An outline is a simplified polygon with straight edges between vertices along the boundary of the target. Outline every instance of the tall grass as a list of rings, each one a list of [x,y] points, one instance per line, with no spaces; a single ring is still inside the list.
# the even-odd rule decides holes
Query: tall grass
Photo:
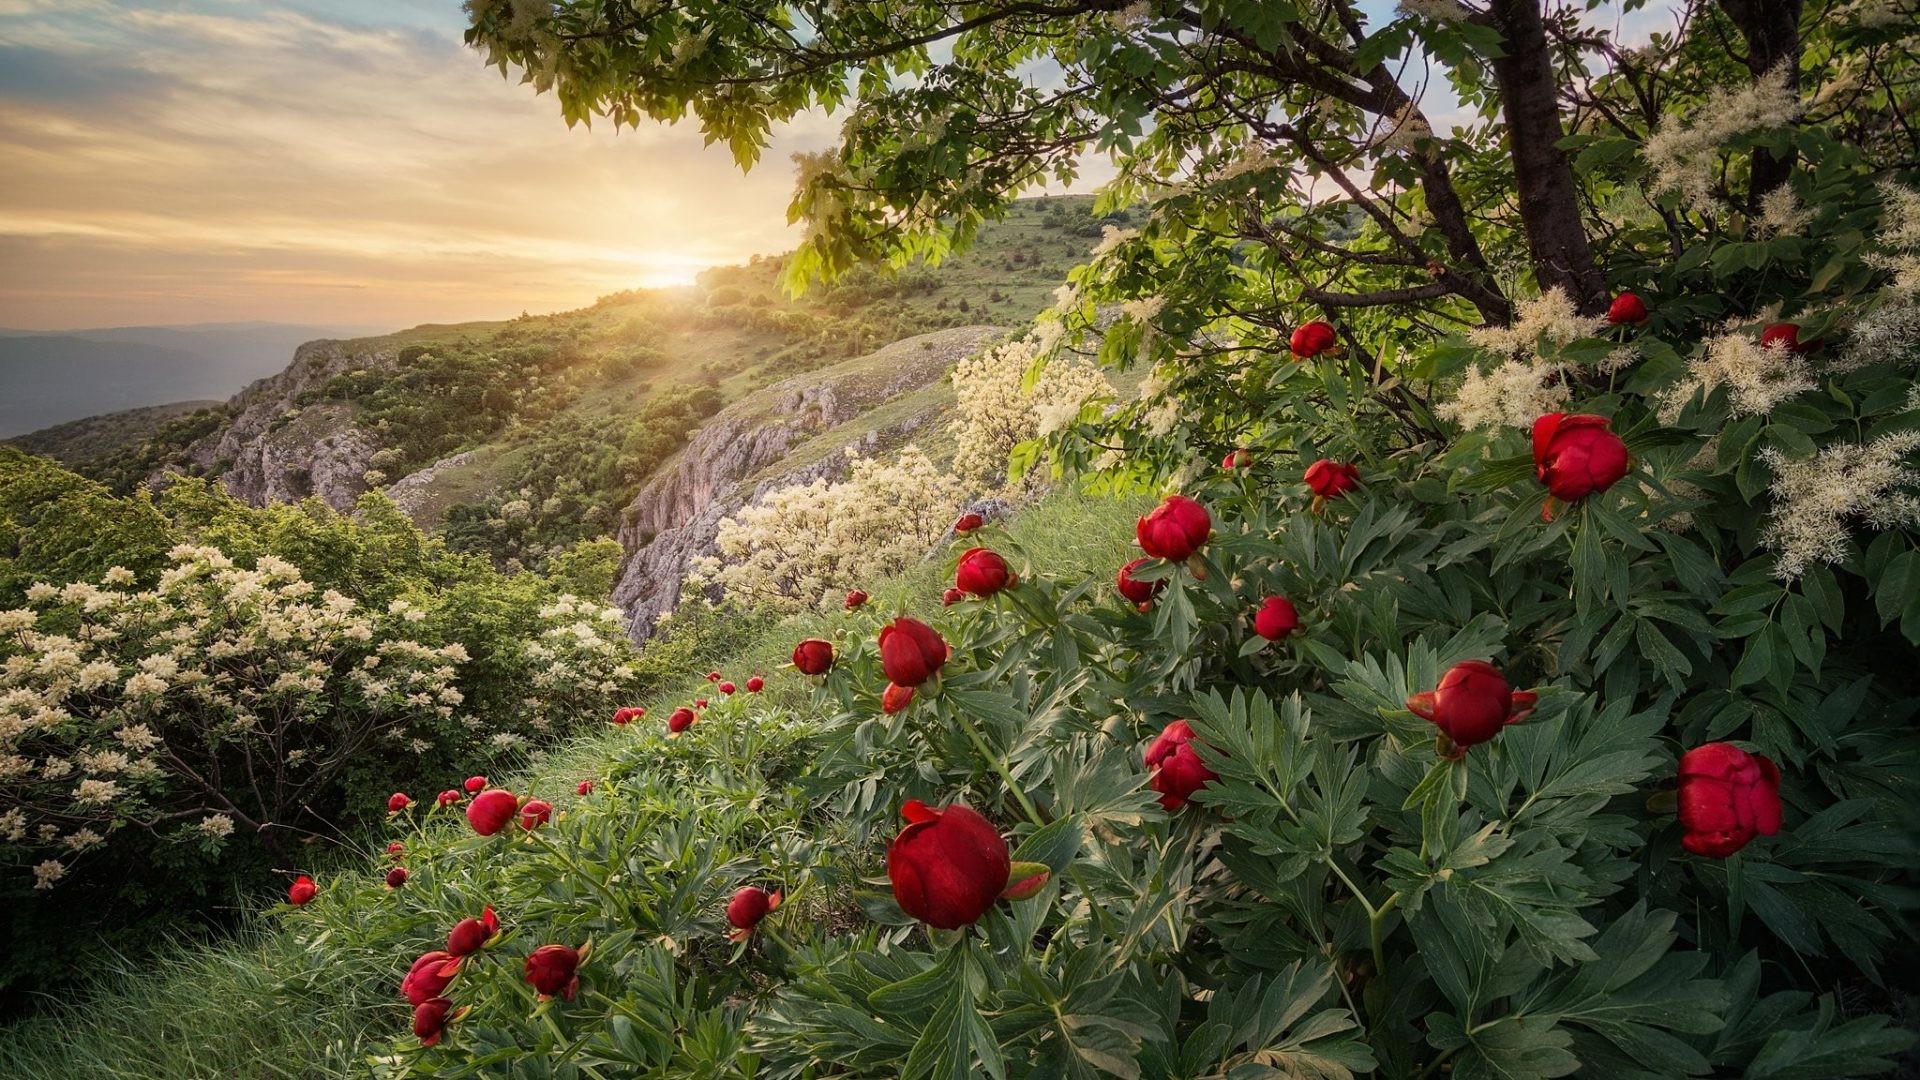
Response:
[[[306,941],[261,915],[215,942],[177,941],[148,957],[105,961],[83,990],[44,1014],[0,1030],[0,1080],[301,1080],[364,1074],[367,1055],[406,1028],[407,1010],[397,994],[393,950],[360,946],[348,902],[337,930]],[[1109,576],[1134,551],[1132,518],[1146,509],[1147,500],[1112,500],[1059,492],[1008,522],[1008,539],[1052,574]],[[728,655],[698,656],[686,679],[645,703],[656,718],[709,687],[702,675],[712,667],[740,680],[754,671],[770,673],[787,663],[796,639],[824,635],[847,622],[843,614],[810,614],[787,618]],[[495,777],[564,805],[578,777],[599,775],[635,743],[632,730],[601,726],[531,763],[520,777]],[[935,557],[869,589],[879,610],[939,611],[945,560]],[[768,690],[801,701],[805,695],[793,680],[772,680]],[[363,870],[359,887],[377,892],[378,882]]]

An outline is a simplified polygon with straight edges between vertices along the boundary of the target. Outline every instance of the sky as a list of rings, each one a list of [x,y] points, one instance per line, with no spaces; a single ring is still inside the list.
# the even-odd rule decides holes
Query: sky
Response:
[[[699,268],[790,248],[791,153],[826,146],[838,122],[821,116],[783,130],[761,164],[744,176],[723,149],[704,150],[696,125],[567,129],[555,99],[505,78],[459,40],[466,23],[457,0],[180,0],[0,0],[0,315],[0,326],[31,329],[258,320],[395,327],[569,309],[619,289],[687,282]]]
[[[0,0],[0,328],[41,329],[258,320],[393,328],[576,308],[614,290],[689,282],[699,269],[791,249],[797,237],[785,219],[792,186],[791,154],[830,145],[839,121],[812,113],[780,131],[758,167],[743,175],[722,147],[706,148],[695,123],[567,129],[555,100],[502,75],[460,42],[465,20],[458,0]],[[1427,84],[1427,113],[1443,130],[1453,109]],[[1389,0],[1363,5],[1385,22]],[[1665,20],[1658,1],[1637,18]]]

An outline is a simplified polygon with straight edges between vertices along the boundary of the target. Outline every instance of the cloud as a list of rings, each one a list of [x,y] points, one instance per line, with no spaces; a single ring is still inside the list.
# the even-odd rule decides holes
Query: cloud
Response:
[[[0,176],[0,325],[59,326],[263,318],[392,324],[477,318],[575,306],[614,289],[684,280],[700,267],[790,247],[788,153],[825,146],[838,125],[813,117],[782,131],[761,164],[744,177],[725,153],[706,148],[695,124],[567,130],[554,100],[503,78],[463,45],[445,7],[212,3],[162,7],[0,0],[0,154],[10,165]]]

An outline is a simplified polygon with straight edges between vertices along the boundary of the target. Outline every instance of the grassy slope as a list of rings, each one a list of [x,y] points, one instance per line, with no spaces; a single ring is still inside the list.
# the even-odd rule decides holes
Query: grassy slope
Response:
[[[325,911],[332,924],[322,950],[311,950],[263,914],[235,935],[211,944],[180,943],[153,959],[98,973],[91,995],[66,1009],[0,1030],[0,1077],[21,1080],[190,1080],[194,1078],[333,1077],[358,1074],[368,1053],[383,1047],[406,1027],[406,1012],[397,994],[396,958],[390,948],[374,947],[356,933],[353,905],[340,903]],[[1108,501],[1062,493],[1049,498],[1008,523],[1012,541],[1054,573],[1105,575],[1132,553],[1130,519],[1145,508],[1144,502]],[[794,641],[827,632],[846,617],[809,615],[790,617],[730,656],[695,657],[686,682],[645,702],[656,721],[706,683],[700,675],[711,666],[732,673],[773,672],[786,663]],[[594,729],[530,766],[523,777],[508,779],[515,790],[568,791],[579,776],[603,775],[610,761],[633,754],[636,739],[657,738],[652,725]],[[934,558],[872,589],[878,610],[937,611],[944,566]],[[795,679],[770,679],[768,694],[783,694],[795,708],[806,700]],[[377,889],[373,875],[363,872],[328,882],[329,890]],[[462,828],[440,832],[448,842],[464,836]],[[371,848],[361,865],[380,865]],[[564,810],[572,795],[553,800]]]
[[[52,458],[70,467],[83,466],[139,444],[152,437],[167,421],[222,404],[215,401],[185,401],[107,413],[55,425],[4,440],[30,453]]]

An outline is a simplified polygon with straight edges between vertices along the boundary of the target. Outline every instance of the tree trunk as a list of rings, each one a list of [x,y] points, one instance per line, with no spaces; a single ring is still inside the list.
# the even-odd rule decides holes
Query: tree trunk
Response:
[[[1800,86],[1799,65],[1801,50],[1798,28],[1804,0],[1718,0],[1719,5],[1740,32],[1747,47],[1746,63],[1751,76],[1757,80],[1783,64],[1786,69],[1787,86],[1797,92]],[[1790,148],[1778,156],[1766,149],[1756,149],[1752,158],[1747,201],[1749,213],[1757,211],[1761,198],[1787,181],[1797,158],[1796,152]]]
[[[1491,62],[1501,96],[1517,187],[1520,213],[1535,274],[1542,290],[1560,286],[1580,310],[1594,314],[1606,306],[1606,287],[1586,237],[1571,162],[1557,144],[1565,135],[1558,109],[1558,85],[1548,48],[1539,0],[1491,0],[1491,23],[1502,34],[1505,55]]]

